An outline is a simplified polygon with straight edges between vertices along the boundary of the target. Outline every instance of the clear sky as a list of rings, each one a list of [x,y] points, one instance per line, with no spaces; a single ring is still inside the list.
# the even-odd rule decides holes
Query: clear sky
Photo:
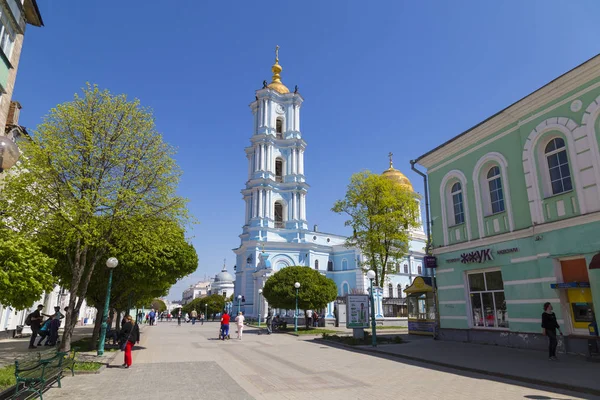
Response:
[[[345,234],[344,218],[329,211],[335,200],[343,197],[351,174],[366,169],[379,173],[388,167],[387,153],[394,152],[394,166],[405,173],[419,192],[424,184],[410,169],[409,161],[465,130],[598,53],[600,0],[410,1],[196,1],[124,1],[38,0],[46,27],[28,26],[13,99],[22,102],[21,124],[32,130],[53,105],[69,100],[87,82],[137,98],[154,109],[157,125],[167,141],[178,148],[177,159],[184,172],[179,192],[190,199],[189,207],[200,223],[190,234],[200,259],[197,272],[173,286],[169,298],[178,299],[189,284],[219,271],[226,257],[230,273],[236,261],[232,249],[238,246],[245,210],[240,193],[248,174],[244,150],[251,134],[252,118],[248,105],[254,100],[254,93],[271,75],[275,45],[279,45],[283,82],[292,89],[297,85],[304,98],[301,128],[308,145],[305,157],[305,170],[310,189],[306,200],[309,227],[318,224],[321,231]]]

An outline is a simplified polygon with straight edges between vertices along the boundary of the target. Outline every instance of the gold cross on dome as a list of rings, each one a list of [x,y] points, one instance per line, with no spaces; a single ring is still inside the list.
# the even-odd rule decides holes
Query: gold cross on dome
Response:
[[[393,166],[393,153],[391,152],[390,151],[388,155],[390,162],[390,168],[394,167]]]
[[[276,46],[276,51],[275,49],[276,58],[276,62],[278,62],[278,58],[279,48],[280,48],[277,44]]]

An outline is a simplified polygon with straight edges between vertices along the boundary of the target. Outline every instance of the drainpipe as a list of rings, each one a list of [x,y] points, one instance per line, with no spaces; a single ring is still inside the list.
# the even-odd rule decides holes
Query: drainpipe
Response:
[[[431,236],[429,208],[429,201],[428,184],[427,175],[415,167],[416,160],[410,160],[411,169],[418,174],[423,177],[424,184],[425,204],[426,219],[425,223],[426,227],[427,241],[425,251],[426,255],[429,255],[430,250]],[[432,281],[434,301],[434,306],[435,324],[433,334],[433,339],[435,340],[439,339],[437,333],[439,325],[439,320],[437,292],[435,276],[435,272],[432,270]]]

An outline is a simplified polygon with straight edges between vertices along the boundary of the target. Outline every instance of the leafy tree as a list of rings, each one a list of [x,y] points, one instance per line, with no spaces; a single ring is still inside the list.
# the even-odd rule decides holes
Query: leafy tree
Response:
[[[408,251],[410,230],[419,227],[419,205],[417,195],[405,186],[398,184],[383,176],[366,171],[353,174],[344,199],[336,202],[331,211],[348,214],[350,218],[344,224],[353,228],[354,234],[346,240],[346,247],[359,247],[368,261],[363,266],[364,270],[373,269],[376,274],[375,282],[379,287],[384,287],[386,275],[391,272],[391,261],[398,260],[404,257]]]
[[[157,298],[152,301],[151,306],[153,308],[159,312],[167,311],[166,310],[167,308],[165,302],[160,299]]]
[[[299,308],[304,310],[313,309],[320,309],[325,307],[337,298],[337,287],[334,281],[326,277],[317,271],[305,266],[291,266],[282,269],[274,274],[267,280],[263,289],[264,298],[268,301],[270,307],[288,309],[295,309],[296,305],[296,290],[294,285],[297,281],[301,284],[298,294],[298,302]]]
[[[88,84],[81,95],[52,109],[38,128],[33,139],[22,142],[21,149],[25,155],[15,173],[7,176],[1,193],[0,206],[12,228],[22,232],[44,231],[46,243],[51,243],[56,253],[64,254],[64,259],[70,271],[69,290],[71,294],[61,349],[68,351],[79,311],[87,294],[88,287],[97,265],[104,265],[118,232],[127,231],[132,219],[158,218],[168,220],[185,221],[187,217],[186,201],[175,193],[181,173],[173,157],[175,150],[164,142],[156,129],[151,111],[141,106],[138,100],[128,101],[125,95],[113,95]]]
[[[190,313],[194,309],[199,313],[207,311],[206,319],[209,315],[222,312],[224,308],[225,304],[225,298],[218,294],[213,294],[208,296],[194,299],[183,307],[183,313]]]
[[[48,257],[32,239],[9,229],[0,229],[0,303],[11,306],[17,309],[23,309],[31,307],[34,301],[38,300],[44,292],[52,291],[55,280],[51,273],[56,263],[55,259]]]

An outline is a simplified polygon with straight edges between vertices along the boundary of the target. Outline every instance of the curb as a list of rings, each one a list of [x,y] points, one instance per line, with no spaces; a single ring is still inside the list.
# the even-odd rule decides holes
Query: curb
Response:
[[[600,389],[596,389],[587,387],[579,386],[533,378],[529,378],[511,374],[485,370],[436,361],[418,357],[388,352],[377,349],[366,350],[352,346],[326,340],[316,338],[312,340],[317,343],[324,344],[329,346],[365,354],[379,354],[391,357],[404,359],[462,371],[477,373],[483,375],[498,377],[505,379],[565,390],[581,393],[590,394],[600,396]]]

